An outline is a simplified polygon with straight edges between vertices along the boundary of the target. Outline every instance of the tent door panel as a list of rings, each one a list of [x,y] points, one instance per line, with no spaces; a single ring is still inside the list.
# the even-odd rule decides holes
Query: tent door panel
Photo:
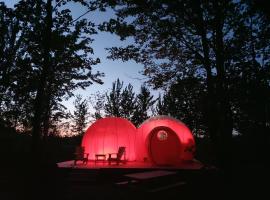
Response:
[[[157,165],[173,165],[177,164],[180,160],[180,150],[181,146],[178,137],[175,132],[170,129],[166,127],[160,127],[162,128],[158,128],[154,129],[150,135],[149,148],[149,153],[152,161]]]

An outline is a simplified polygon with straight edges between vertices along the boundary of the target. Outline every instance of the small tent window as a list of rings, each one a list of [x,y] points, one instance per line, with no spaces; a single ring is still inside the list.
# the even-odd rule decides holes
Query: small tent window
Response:
[[[168,136],[168,133],[166,131],[162,130],[160,130],[157,134],[157,138],[162,141],[167,140]]]

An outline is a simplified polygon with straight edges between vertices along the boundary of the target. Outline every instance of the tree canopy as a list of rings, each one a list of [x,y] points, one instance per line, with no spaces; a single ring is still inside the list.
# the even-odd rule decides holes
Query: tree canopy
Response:
[[[45,1],[41,0],[26,0],[17,2],[13,9],[7,8],[2,2],[0,5],[1,13],[1,43],[0,57],[1,67],[0,71],[1,91],[0,97],[1,101],[1,116],[4,121],[16,127],[20,126],[27,127],[31,130],[36,141],[43,135],[47,135],[49,127],[55,116],[61,117],[59,112],[63,109],[62,101],[74,95],[73,91],[79,88],[83,89],[95,83],[102,83],[101,78],[103,73],[93,70],[93,66],[100,62],[99,58],[92,58],[93,50],[91,46],[92,40],[90,36],[97,33],[93,23],[84,19],[80,19],[74,20],[71,11],[63,5],[71,2],[75,2],[79,3],[83,6],[87,6],[86,1],[80,0],[58,0],[54,1],[50,0]]]
[[[126,46],[109,48],[109,58],[126,61],[132,59],[144,65],[143,74],[149,77],[148,83],[155,88],[165,88],[175,83],[180,79],[184,80],[190,77],[199,78],[206,89],[205,109],[203,113],[207,129],[220,159],[220,164],[230,163],[231,151],[227,148],[231,145],[233,129],[239,130],[240,119],[248,123],[257,123],[258,118],[265,130],[269,128],[269,107],[266,101],[260,101],[258,108],[252,103],[256,97],[252,95],[246,101],[244,95],[237,94],[249,94],[256,81],[259,89],[257,96],[264,99],[269,99],[269,41],[270,37],[269,30],[270,25],[268,16],[256,6],[255,1],[247,1],[197,0],[193,1],[185,0],[172,1],[162,0],[138,1],[134,0],[128,1],[123,0],[109,1],[98,0],[91,3],[102,10],[110,8],[115,11],[116,17],[109,20],[100,26],[100,30],[106,31],[117,34],[123,40],[129,37],[134,38],[134,44]],[[255,112],[247,108],[243,100],[252,104]],[[246,121],[240,113],[247,113]],[[268,137],[264,129],[263,141]],[[259,142],[261,146],[266,146],[264,142]],[[240,85],[245,86],[243,89]]]

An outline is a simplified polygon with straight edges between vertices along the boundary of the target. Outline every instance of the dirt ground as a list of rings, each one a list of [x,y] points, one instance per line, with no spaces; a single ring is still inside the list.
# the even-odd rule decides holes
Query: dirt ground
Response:
[[[125,174],[148,171],[145,169],[97,169],[93,170],[73,169],[61,169],[54,165],[38,165],[30,167],[21,163],[20,167],[16,166],[1,165],[0,172],[0,200],[31,199],[58,199],[69,200],[74,199],[78,200],[83,199],[125,199],[129,200],[146,199],[163,199],[167,200],[172,199],[240,199],[253,197],[255,200],[267,194],[267,188],[269,184],[263,182],[269,174],[266,167],[253,165],[241,167],[239,166],[228,172],[217,169],[185,170],[173,170],[176,174],[151,179],[144,181],[137,181],[127,178]]]

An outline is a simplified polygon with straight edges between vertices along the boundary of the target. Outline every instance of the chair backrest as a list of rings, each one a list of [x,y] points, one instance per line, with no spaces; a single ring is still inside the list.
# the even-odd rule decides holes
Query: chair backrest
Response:
[[[77,159],[82,159],[84,157],[85,147],[81,146],[77,146],[75,150],[75,155]]]
[[[117,159],[120,160],[123,155],[124,155],[126,147],[119,147],[117,155]]]

